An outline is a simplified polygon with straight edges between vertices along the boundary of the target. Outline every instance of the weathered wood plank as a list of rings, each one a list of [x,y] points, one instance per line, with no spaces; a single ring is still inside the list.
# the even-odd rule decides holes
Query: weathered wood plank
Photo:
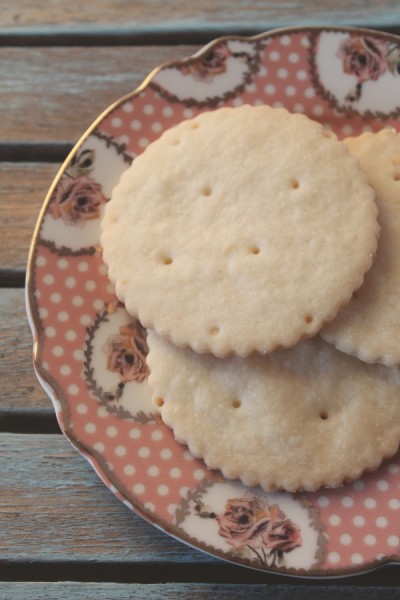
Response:
[[[264,600],[269,597],[275,600],[319,600],[322,596],[327,600],[348,600],[356,598],[360,600],[391,600],[397,597],[400,588],[376,586],[363,589],[355,586],[341,586],[336,584],[332,587],[324,586],[313,587],[309,585],[278,585],[250,584],[246,585],[218,584],[138,584],[62,582],[54,583],[16,583],[0,583],[0,598],[18,600],[60,600],[81,599],[85,600],[95,598],[99,600],[115,598],[119,600],[173,600],[189,598],[193,600],[228,600],[245,599]]]
[[[0,269],[25,269],[30,244],[41,206],[52,181],[59,167],[59,165],[31,163],[0,163]]]
[[[78,454],[62,435],[22,435],[1,433],[0,438],[0,556],[3,561],[106,561],[114,563],[189,561],[214,561],[172,539],[134,514],[112,495],[99,479],[85,459]]]
[[[1,289],[0,294],[0,416],[9,413],[22,415],[28,411],[50,415],[53,413],[51,402],[36,380],[32,365],[32,337],[26,317],[23,289]]]
[[[38,3],[32,3],[28,0],[21,0],[16,3],[4,3],[2,10],[1,30],[5,33],[19,35],[26,33],[50,33],[55,37],[63,33],[71,33],[80,34],[83,39],[91,34],[110,33],[117,38],[120,34],[138,35],[158,33],[178,35],[187,32],[206,32],[212,34],[229,31],[242,30],[244,26],[249,30],[260,31],[271,27],[310,23],[335,24],[343,23],[359,25],[391,26],[400,24],[400,10],[397,2],[393,0],[382,0],[375,2],[368,0],[338,0],[334,2],[327,0],[312,0],[308,2],[288,2],[257,0],[206,0],[201,3],[194,3],[183,0],[166,1],[162,0],[138,0],[133,3],[128,0],[122,0],[116,3],[111,0],[100,0],[95,3],[82,3],[77,0],[56,0],[47,5],[45,9]]]
[[[75,143],[98,115],[116,100],[135,89],[154,68],[163,62],[182,58],[198,50],[197,46],[182,47],[114,48],[30,48],[28,61],[26,48],[0,47],[0,139],[2,143],[2,160],[7,160],[5,142],[62,143]],[[12,106],[12,118],[10,118],[10,106]]]

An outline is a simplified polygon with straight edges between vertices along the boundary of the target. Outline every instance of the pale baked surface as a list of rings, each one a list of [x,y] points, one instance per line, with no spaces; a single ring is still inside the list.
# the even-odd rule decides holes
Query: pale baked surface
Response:
[[[324,323],[331,320],[361,284],[375,252],[378,229],[374,196],[354,157],[350,156],[345,145],[305,116],[289,114],[285,109],[243,106],[204,113],[169,130],[145,150],[122,177],[107,206],[102,226],[101,243],[110,278],[129,313],[139,317],[141,323],[181,346],[189,346],[199,352],[211,352],[220,357],[234,353],[244,356],[255,350],[267,352],[279,347],[290,347],[303,337],[315,335]]]
[[[333,343],[344,352],[355,355],[368,362],[380,362],[387,365],[400,365],[400,344],[399,340],[400,322],[399,300],[400,296],[400,135],[394,130],[383,130],[377,134],[365,133],[357,138],[348,138],[345,142],[353,155],[357,157],[368,178],[370,184],[375,190],[378,209],[378,219],[381,229],[377,252],[371,269],[366,275],[364,283],[347,306],[342,309],[335,320],[321,332],[324,338]]]
[[[188,445],[194,455],[202,458],[210,468],[220,469],[226,478],[240,478],[245,485],[260,485],[267,491],[282,489],[290,491],[305,490],[312,491],[322,486],[336,487],[346,480],[357,479],[364,471],[376,469],[384,457],[392,456],[397,450],[400,438],[400,384],[398,371],[381,365],[370,365],[340,352],[317,336],[311,340],[300,342],[295,348],[278,351],[267,356],[255,354],[248,358],[232,357],[222,359],[179,348],[150,332],[148,336],[149,351],[148,360],[154,408],[159,411],[164,422],[172,429],[177,440]]]

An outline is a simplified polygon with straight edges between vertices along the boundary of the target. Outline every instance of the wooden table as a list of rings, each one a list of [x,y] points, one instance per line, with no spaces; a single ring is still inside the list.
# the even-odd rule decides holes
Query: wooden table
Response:
[[[356,577],[329,581],[299,580],[248,570],[211,558],[172,539],[133,514],[107,490],[84,459],[76,453],[58,429],[51,403],[33,376],[31,354],[32,337],[25,317],[24,296],[25,263],[35,222],[48,187],[71,146],[94,119],[110,103],[135,88],[155,65],[191,54],[209,40],[225,33],[253,34],[278,26],[305,24],[359,25],[400,33],[400,9],[397,1],[339,0],[335,2],[316,0],[303,4],[257,1],[203,1],[200,6],[192,2],[153,0],[87,3],[64,0],[34,3],[24,0],[0,3],[0,287],[0,358],[0,598],[177,598],[265,598],[400,598],[400,568],[393,566]]]

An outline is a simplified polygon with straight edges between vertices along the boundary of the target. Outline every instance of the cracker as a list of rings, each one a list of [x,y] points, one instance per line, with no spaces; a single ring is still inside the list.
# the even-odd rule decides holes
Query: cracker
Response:
[[[149,384],[153,391],[153,403],[166,425],[172,428],[177,441],[187,444],[194,455],[203,459],[210,468],[220,469],[226,478],[240,478],[245,485],[260,485],[267,491],[282,489],[290,491],[304,490],[313,491],[323,486],[336,487],[344,481],[356,479],[365,471],[376,469],[384,458],[392,456],[398,449],[400,437],[400,376],[397,370],[380,365],[370,365],[340,352],[317,336],[288,350],[281,350],[266,356],[255,354],[248,358],[232,357],[220,359],[211,355],[202,355],[175,346],[150,331],[148,338],[149,349],[148,362],[150,370]]]
[[[400,135],[394,130],[383,130],[377,134],[365,133],[357,138],[350,138],[345,141],[351,152],[359,161],[376,193],[376,201],[379,213],[378,220],[381,226],[381,232],[377,251],[372,268],[366,275],[364,283],[347,306],[342,309],[335,320],[322,331],[323,337],[343,351],[356,356],[367,362],[379,362],[389,366],[400,364],[400,346],[399,342],[400,320],[399,302],[400,292]]]
[[[204,113],[167,131],[144,151],[122,177],[109,202],[102,225],[103,256],[118,297],[124,302],[129,313],[138,317],[142,324],[179,345],[222,356],[234,353],[244,356],[255,350],[265,353],[280,347],[291,347],[301,338],[315,335],[324,323],[331,320],[361,284],[365,272],[370,268],[378,231],[374,195],[356,161],[349,153],[345,145],[315,122],[302,115],[292,115],[284,109],[243,106]]]

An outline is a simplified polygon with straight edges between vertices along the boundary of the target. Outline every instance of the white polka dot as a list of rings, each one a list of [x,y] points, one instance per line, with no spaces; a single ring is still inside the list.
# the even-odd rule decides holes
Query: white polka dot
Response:
[[[35,291],[35,295],[36,299],[40,299],[42,295],[40,291],[41,290],[36,289]]]
[[[253,100],[252,105],[257,106],[261,106],[265,104],[263,100],[260,98],[258,99]]]
[[[103,275],[107,275],[108,271],[107,267],[104,263],[100,265],[98,269],[98,272]]]
[[[164,484],[163,484],[157,487],[157,493],[162,496],[164,496],[168,494],[169,492],[169,487]]]
[[[199,481],[203,479],[205,475],[205,473],[203,469],[195,469],[195,471],[193,473],[194,478]]]
[[[312,112],[317,116],[321,116],[324,112],[324,110],[322,106],[321,105],[317,105],[313,107]]]
[[[172,454],[171,450],[168,448],[163,448],[160,453],[160,457],[165,460],[167,460],[171,458]]]
[[[96,282],[93,280],[89,280],[85,282],[85,289],[88,291],[92,291],[96,289]]]
[[[126,447],[122,445],[117,445],[114,451],[116,455],[121,457],[126,455],[127,451]]]
[[[280,53],[277,51],[271,51],[269,55],[270,60],[274,61],[275,62],[279,60],[280,58]]]
[[[149,142],[148,138],[144,137],[141,137],[138,142],[139,146],[142,148],[146,148],[148,146]]]
[[[272,105],[273,107],[278,108],[282,108],[284,106],[282,102],[280,101],[275,101]]]
[[[129,136],[124,134],[124,135],[119,136],[117,139],[118,143],[122,145],[128,145],[130,142],[130,138]]]
[[[181,477],[182,474],[181,469],[177,468],[179,467],[175,467],[171,469],[169,473],[171,477],[172,478],[176,479],[180,477]]]
[[[47,285],[50,285],[54,283],[54,276],[50,274],[46,274],[43,278],[43,282]]]
[[[376,525],[381,528],[383,528],[387,526],[388,525],[388,521],[385,517],[381,516],[376,519]]]
[[[375,544],[376,542],[376,538],[374,535],[370,534],[369,534],[364,537],[364,543],[369,546],[371,546]]]
[[[399,465],[395,464],[396,463],[392,463],[388,465],[387,470],[390,473],[395,474],[399,473],[400,469]]]
[[[126,103],[122,106],[122,110],[126,113],[131,113],[133,110],[133,106],[130,102]]]
[[[389,489],[389,485],[387,481],[385,480],[379,480],[376,485],[377,489],[380,491],[386,491]]]
[[[397,547],[399,544],[399,537],[395,535],[391,535],[387,538],[387,542],[389,546],[393,547]]]
[[[118,433],[118,431],[116,427],[114,426],[109,426],[108,428],[107,426],[106,432],[107,436],[112,437],[116,437]]]
[[[400,508],[400,500],[396,498],[393,498],[389,500],[388,505],[390,509],[397,510]]]
[[[139,428],[132,428],[129,432],[129,437],[133,439],[139,439],[141,436],[141,432]]]
[[[58,345],[53,348],[52,353],[54,356],[59,357],[63,355],[64,353],[64,349],[60,346]]]
[[[276,90],[275,85],[271,84],[267,84],[264,89],[265,93],[270,95],[275,93]]]
[[[68,268],[69,264],[67,259],[63,258],[60,258],[57,262],[57,267],[62,270]]]
[[[108,461],[107,460],[106,465],[109,470],[109,471],[113,471],[114,470],[114,466],[111,462]],[[113,486],[110,486],[110,491],[112,487]]]
[[[90,434],[91,434],[95,433],[97,429],[95,424],[91,422],[85,425],[85,431]]]
[[[50,295],[50,299],[52,303],[59,303],[61,300],[61,294],[57,292],[55,292]]]
[[[102,406],[98,408],[97,413],[98,417],[103,418],[107,417],[108,416],[108,412],[106,407],[104,406]]]
[[[304,47],[308,48],[310,45],[310,41],[308,37],[304,36],[303,36],[301,40],[301,45]]]
[[[72,384],[68,386],[68,392],[72,395],[78,395],[80,390],[78,386],[76,384]]]
[[[69,376],[71,373],[71,369],[69,365],[65,364],[61,366],[59,370],[60,374],[64,376]]]
[[[152,131],[156,133],[160,132],[162,130],[162,126],[160,122],[156,121],[157,122],[153,122],[151,126]]]
[[[351,560],[352,564],[362,564],[364,560],[362,555],[359,553],[354,553],[353,555],[352,553]]]
[[[358,481],[354,481],[352,485],[354,489],[359,490],[363,490],[365,486],[365,485],[364,481],[360,480],[356,480]]]
[[[122,124],[122,119],[118,117],[114,117],[111,119],[111,123],[113,127],[120,127]]]
[[[185,450],[184,455],[184,459],[189,462],[194,460],[194,457],[189,450]]]
[[[70,289],[75,287],[77,282],[76,283],[76,279],[73,277],[68,277],[67,279],[66,277],[65,283],[66,287],[70,288]]]
[[[178,505],[176,504],[169,504],[167,507],[167,512],[172,516],[174,516],[178,507]]]
[[[340,557],[339,553],[335,552],[330,552],[327,557],[329,562],[333,563],[337,563],[340,561]]]
[[[160,469],[155,465],[151,465],[147,470],[148,475],[152,477],[155,477],[159,475]]]
[[[109,294],[113,294],[115,293],[114,286],[110,283],[109,283],[106,288],[106,289]]]
[[[336,526],[340,524],[341,523],[341,519],[339,515],[334,514],[329,517],[329,523],[334,526]]]
[[[155,441],[160,441],[163,437],[163,433],[161,430],[155,429],[151,434],[151,438]]]
[[[69,320],[69,315],[66,311],[62,311],[58,313],[57,317],[60,322],[65,322]]]
[[[361,515],[355,515],[352,520],[354,525],[357,526],[363,526],[365,523],[365,518]]]
[[[277,76],[281,79],[283,79],[287,78],[288,74],[288,73],[287,69],[283,68],[279,68],[277,72]]]
[[[130,124],[131,129],[137,131],[141,129],[142,127],[142,125],[140,121],[138,120],[133,120]]]
[[[133,486],[133,491],[134,493],[139,495],[144,493],[145,491],[145,487],[142,483],[138,483]]]
[[[286,35],[285,35],[281,37],[280,41],[281,45],[287,46],[290,45],[291,41],[290,37]]]
[[[305,90],[304,95],[308,98],[313,98],[315,95],[315,89],[310,87]]]
[[[258,75],[261,77],[265,77],[267,75],[268,71],[264,66],[261,66],[258,72]]]
[[[328,507],[330,502],[328,497],[326,496],[320,496],[317,501],[320,507]]]
[[[376,500],[373,498],[366,498],[364,502],[364,506],[369,509],[372,509],[376,507]]]
[[[82,306],[84,302],[84,300],[82,296],[74,296],[72,300],[73,305],[76,306]]]
[[[294,112],[299,113],[304,113],[305,109],[304,105],[300,103],[296,103],[294,106]]]
[[[45,328],[45,335],[48,337],[54,337],[56,335],[56,331],[54,327],[50,326],[49,326]]]
[[[171,117],[173,114],[173,109],[169,106],[167,106],[162,109],[163,116]]]
[[[347,124],[342,127],[342,133],[345,135],[351,135],[353,132],[353,127],[351,125]]]
[[[179,489],[179,493],[182,498],[186,498],[189,491],[189,487],[185,486],[183,486]]]
[[[253,83],[249,83],[251,84],[246,85],[246,90],[248,93],[252,93],[256,91],[257,89],[256,85]]]
[[[84,359],[84,354],[82,349],[78,349],[73,352],[73,358],[78,361],[83,361]]]
[[[299,60],[299,55],[297,53],[293,52],[291,53],[290,53],[288,58],[290,63],[297,63]]]
[[[354,499],[349,496],[344,496],[342,499],[341,503],[343,507],[348,508],[352,507],[354,504]]]
[[[75,341],[77,337],[77,333],[73,330],[68,330],[65,334],[65,339],[66,337],[67,341]]]
[[[148,457],[150,455],[150,451],[148,447],[144,446],[143,446],[138,449],[138,454],[141,458],[145,458]]]
[[[43,256],[38,256],[36,260],[36,265],[39,266],[45,266],[47,263],[47,261],[45,257]]]
[[[243,99],[239,97],[238,97],[234,99],[233,98],[232,104],[233,106],[238,107],[243,105],[244,103]]]
[[[92,320],[90,316],[86,314],[85,314],[81,316],[79,321],[82,325],[86,326],[90,324]]]
[[[78,264],[78,270],[83,273],[88,271],[89,269],[89,264],[85,261],[80,261]]]
[[[151,512],[155,512],[155,504],[149,501],[144,504],[144,508]]]
[[[302,70],[298,70],[296,74],[296,78],[300,81],[303,81],[307,79],[307,73],[306,71],[301,69]]]
[[[100,299],[95,299],[92,303],[92,305],[94,309],[99,311],[103,309],[104,307],[104,301]]]
[[[296,88],[294,86],[290,85],[285,88],[285,93],[286,95],[291,97],[296,95]]]
[[[340,543],[343,545],[350,545],[352,541],[352,537],[349,534],[345,533],[340,536]]]
[[[153,105],[149,104],[147,104],[143,107],[143,111],[146,115],[150,115],[154,113],[154,109]]]
[[[125,474],[130,476],[132,475],[136,472],[136,468],[131,464],[129,464],[124,466],[123,471]]]
[[[43,369],[48,371],[49,369],[49,365],[47,361],[43,361],[42,363]]]
[[[93,447],[96,451],[101,453],[104,452],[105,448],[104,444],[101,442],[96,442],[93,446]]]
[[[88,412],[88,408],[86,404],[82,403],[79,403],[76,408],[77,412],[82,415],[87,413]]]

